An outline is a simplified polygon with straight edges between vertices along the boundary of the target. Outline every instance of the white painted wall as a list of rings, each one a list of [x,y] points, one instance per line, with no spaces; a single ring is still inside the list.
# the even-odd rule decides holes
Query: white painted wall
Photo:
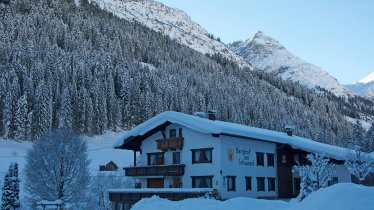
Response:
[[[251,140],[221,135],[219,138],[222,146],[221,163],[222,161],[222,177],[227,176],[236,176],[236,191],[227,192],[227,181],[221,181],[220,190],[221,195],[224,199],[241,196],[249,197],[276,196],[276,191],[268,191],[268,184],[267,177],[271,177],[276,178],[276,144],[268,142]],[[265,191],[257,191],[257,181],[256,177],[265,177]],[[256,152],[264,152],[264,166],[256,166]],[[266,153],[270,153],[274,154],[274,167],[267,167],[267,157]],[[246,191],[245,177],[247,176],[252,177],[252,191]],[[231,162],[228,157],[228,150],[233,150],[233,159]],[[249,155],[243,154],[243,150],[249,151]],[[245,165],[249,163],[254,165]],[[277,187],[277,180],[275,184]],[[245,164],[242,164],[244,160]]]

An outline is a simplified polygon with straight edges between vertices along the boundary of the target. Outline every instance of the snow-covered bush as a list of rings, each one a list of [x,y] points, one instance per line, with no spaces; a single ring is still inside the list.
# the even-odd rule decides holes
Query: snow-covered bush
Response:
[[[308,154],[307,159],[310,164],[306,165],[302,165],[298,164],[298,165],[294,167],[293,172],[298,173],[301,178],[300,188],[300,192],[297,198],[300,201],[312,193],[312,192],[324,187],[328,186],[328,182],[332,180],[332,179],[336,174],[336,170],[335,165],[330,163],[330,159],[321,154]]]
[[[89,189],[89,193],[87,202],[86,209],[97,210],[111,210],[111,203],[109,199],[109,194],[107,191],[108,189],[123,188],[127,188],[134,187],[134,180],[130,178],[124,176],[124,174],[119,172],[101,172],[92,177],[91,182]]]
[[[57,130],[34,144],[31,150],[29,150],[26,159],[25,173],[26,179],[25,190],[32,196],[32,200],[36,201],[45,200],[53,201],[56,200],[61,200],[68,204],[80,201],[85,198],[85,191],[89,183],[89,172],[88,168],[89,162],[87,158],[87,146],[85,141],[77,135],[67,130]]]
[[[374,173],[374,158],[368,153],[363,152],[360,146],[356,145],[355,145],[351,147],[353,148],[347,150],[347,160],[345,161],[345,165],[349,172],[357,178],[359,182],[360,183],[365,180],[365,179],[370,173]]]
[[[5,210],[15,210],[20,208],[19,193],[19,183],[20,181],[18,177],[18,163],[14,162],[10,164],[8,173],[5,175],[4,179],[4,183],[2,191],[2,209]]]

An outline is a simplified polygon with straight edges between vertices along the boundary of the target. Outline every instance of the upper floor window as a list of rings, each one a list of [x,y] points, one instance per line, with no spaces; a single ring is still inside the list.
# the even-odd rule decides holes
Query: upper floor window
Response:
[[[286,155],[282,155],[281,158],[281,162],[285,164],[287,163],[287,156]]]
[[[258,166],[264,166],[264,153],[260,152],[256,152],[257,167]]]
[[[192,179],[192,187],[195,188],[212,188],[212,180],[213,176],[193,176],[191,177]]]
[[[183,132],[182,128],[179,128],[179,137],[183,137],[183,133],[182,130]]]
[[[299,154],[295,154],[294,153],[293,158],[295,164],[299,163],[300,159],[300,155]]]
[[[173,164],[180,164],[180,152],[173,152]]]
[[[245,177],[246,187],[246,191],[251,191],[252,189],[252,177]]]
[[[275,191],[275,178],[268,178],[268,191]]]
[[[237,177],[233,176],[226,176],[227,178],[227,191],[234,191],[236,190],[236,186],[235,179]]]
[[[202,149],[192,149],[192,163],[212,163],[212,152],[213,148],[206,148]]]
[[[176,129],[170,129],[169,133],[170,131],[169,136],[171,138],[175,138],[176,136]]]
[[[268,153],[267,154],[267,166],[270,167],[274,167],[274,154]]]
[[[148,155],[148,165],[164,165],[164,153],[162,152],[160,153],[150,153],[146,154]]]

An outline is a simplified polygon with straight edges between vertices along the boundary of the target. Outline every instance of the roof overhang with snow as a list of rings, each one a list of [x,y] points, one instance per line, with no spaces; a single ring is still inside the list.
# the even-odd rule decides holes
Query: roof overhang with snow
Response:
[[[347,149],[340,147],[322,143],[308,139],[296,136],[290,136],[285,133],[232,123],[215,120],[215,121],[191,115],[172,111],[166,111],[154,117],[135,127],[121,136],[119,140],[114,146],[116,148],[140,151],[141,142],[158,131],[165,129],[167,125],[174,123],[184,126],[202,133],[208,133],[217,136],[224,135],[253,140],[273,142],[273,143],[290,145],[294,149],[299,149],[308,152],[323,154],[331,158],[338,160],[346,160]]]

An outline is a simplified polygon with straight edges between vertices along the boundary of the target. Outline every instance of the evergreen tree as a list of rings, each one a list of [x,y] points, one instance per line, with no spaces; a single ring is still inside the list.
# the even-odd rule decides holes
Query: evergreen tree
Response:
[[[4,184],[2,192],[2,209],[7,210],[16,210],[20,208],[19,193],[19,183],[20,181],[18,177],[18,163],[14,162],[10,164],[8,173],[5,175],[4,180]]]
[[[71,130],[72,128],[73,122],[71,100],[70,92],[68,88],[64,88],[61,96],[60,109],[59,111],[58,126],[59,129],[66,129]]]
[[[28,125],[28,114],[27,101],[27,97],[28,96],[24,95],[17,101],[16,113],[15,118],[15,137],[16,139],[25,140],[29,137],[27,135]]]

